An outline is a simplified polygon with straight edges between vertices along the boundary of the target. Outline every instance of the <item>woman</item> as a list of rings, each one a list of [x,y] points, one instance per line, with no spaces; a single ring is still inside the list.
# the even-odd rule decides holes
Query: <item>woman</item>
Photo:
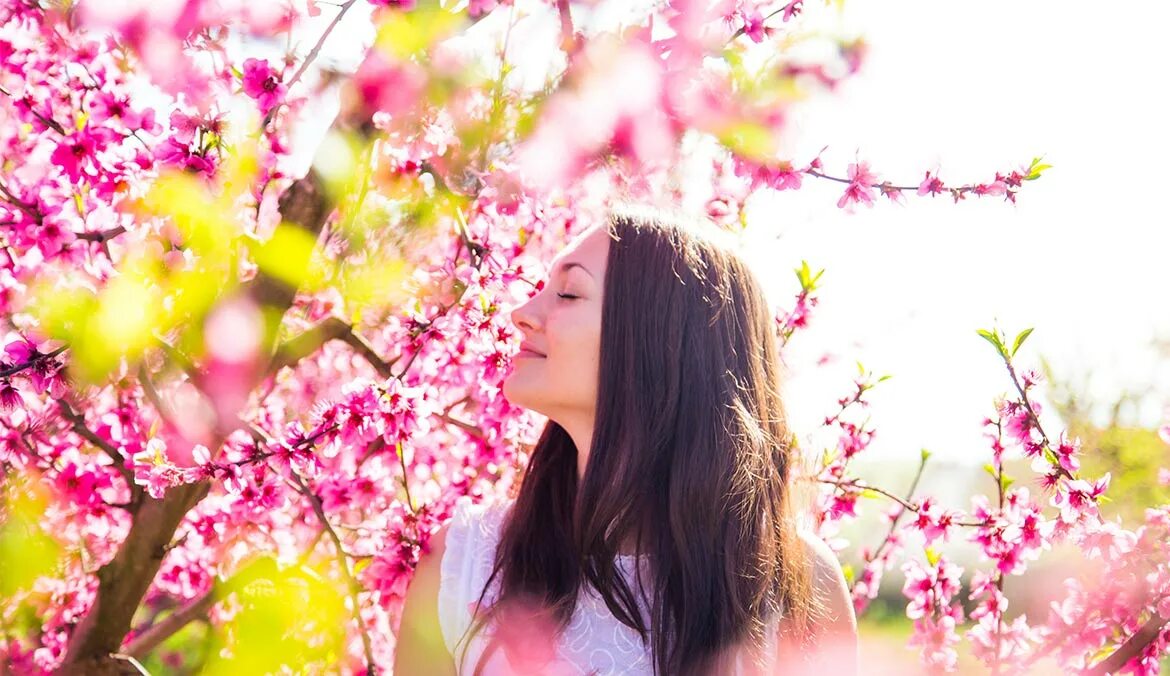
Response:
[[[828,545],[796,528],[790,478],[798,458],[781,403],[775,321],[758,280],[731,248],[696,224],[637,208],[614,212],[607,223],[584,232],[556,257],[546,286],[510,315],[525,340],[502,390],[508,400],[549,417],[514,501],[473,507],[465,498],[421,559],[405,599],[395,665],[396,674],[846,674],[856,672],[856,623],[841,567]]]

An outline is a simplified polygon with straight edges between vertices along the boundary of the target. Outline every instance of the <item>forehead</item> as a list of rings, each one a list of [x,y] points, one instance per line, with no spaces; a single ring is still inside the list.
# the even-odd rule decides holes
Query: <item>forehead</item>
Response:
[[[578,263],[586,267],[595,278],[599,278],[604,275],[609,249],[610,237],[606,228],[595,226],[583,232],[571,241],[557,256],[550,267],[550,274],[559,270],[561,266],[571,263]]]

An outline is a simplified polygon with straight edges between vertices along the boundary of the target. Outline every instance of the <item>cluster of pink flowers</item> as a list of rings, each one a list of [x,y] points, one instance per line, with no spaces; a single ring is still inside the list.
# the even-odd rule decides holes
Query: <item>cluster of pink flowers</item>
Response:
[[[949,671],[955,668],[958,656],[955,647],[959,640],[954,628],[963,620],[963,610],[955,599],[961,588],[960,578],[962,568],[951,563],[943,556],[938,556],[936,561],[926,567],[911,559],[902,566],[906,577],[903,592],[909,600],[905,614],[914,621],[914,633],[910,643],[921,648],[925,665]]]

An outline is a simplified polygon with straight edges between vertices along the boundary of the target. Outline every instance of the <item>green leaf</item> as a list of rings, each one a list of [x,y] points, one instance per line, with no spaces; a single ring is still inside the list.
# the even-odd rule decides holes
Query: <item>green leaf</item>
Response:
[[[778,140],[774,130],[764,125],[747,121],[740,121],[726,125],[716,132],[716,136],[722,144],[737,154],[758,161],[766,161],[770,159],[776,154]]]
[[[1018,350],[1029,336],[1033,330],[1033,328],[1028,328],[1018,334],[1014,342],[1011,354],[1013,358]]]
[[[802,289],[807,287],[809,283],[810,273],[810,269],[807,261],[802,260],[801,267],[796,270],[796,274],[799,282],[801,285]]]
[[[1041,164],[1042,157],[1037,157],[1033,159],[1031,164],[1028,169],[1028,173],[1024,178],[1024,180],[1034,180],[1040,177],[1043,171],[1050,169],[1053,165],[1045,164]]]
[[[440,8],[437,4],[426,3],[417,7],[411,11],[391,11],[382,14],[375,41],[375,47],[385,53],[393,60],[404,60],[423,53],[433,45],[453,34],[466,23],[467,16],[465,11],[454,12],[449,9]]]
[[[933,454],[928,449],[924,448],[921,451],[921,459],[924,463]]]
[[[293,288],[304,286],[310,289],[319,289],[325,282],[325,277],[322,271],[309,264],[315,244],[315,238],[296,225],[281,222],[268,240],[253,247],[253,257],[258,267],[267,274],[284,282]]]
[[[937,565],[941,557],[941,555],[938,551],[931,547],[925,547],[925,554],[927,558],[928,563],[933,567]]]
[[[1001,356],[1005,356],[1005,350],[1001,340],[997,334],[983,329],[980,329],[976,332],[995,347],[997,351]]]

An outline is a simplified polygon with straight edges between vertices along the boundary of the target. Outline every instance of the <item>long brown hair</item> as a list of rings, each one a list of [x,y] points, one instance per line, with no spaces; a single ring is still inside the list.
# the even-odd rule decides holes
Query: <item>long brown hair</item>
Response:
[[[659,209],[624,206],[610,211],[608,226],[611,239],[604,285],[596,420],[586,469],[578,482],[576,447],[567,432],[551,419],[536,444],[495,553],[493,568],[479,600],[499,575],[499,598],[494,606],[478,607],[471,637],[512,603],[535,604],[558,631],[570,622],[583,582],[593,586],[617,620],[635,629],[652,652],[655,674],[731,674],[737,647],[747,647],[750,665],[765,671],[764,656],[777,639],[766,630],[781,612],[797,637],[809,637],[821,606],[812,593],[811,564],[797,534],[791,479],[798,457],[780,396],[780,367],[774,317],[758,279],[739,255],[694,223]],[[653,578],[647,623],[614,559],[628,535],[649,559]],[[477,663],[476,675],[497,642],[493,641]]]

